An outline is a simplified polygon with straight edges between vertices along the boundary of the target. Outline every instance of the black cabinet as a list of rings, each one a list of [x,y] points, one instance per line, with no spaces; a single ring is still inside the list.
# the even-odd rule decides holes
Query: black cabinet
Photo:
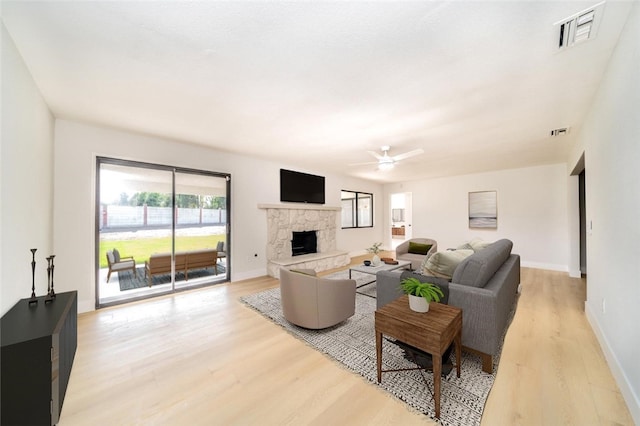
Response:
[[[53,302],[45,304],[45,297],[39,297],[37,305],[28,305],[29,299],[22,299],[1,318],[1,360],[1,404],[0,421],[2,425],[49,425],[58,423],[61,410],[77,346],[77,291],[59,293]]]

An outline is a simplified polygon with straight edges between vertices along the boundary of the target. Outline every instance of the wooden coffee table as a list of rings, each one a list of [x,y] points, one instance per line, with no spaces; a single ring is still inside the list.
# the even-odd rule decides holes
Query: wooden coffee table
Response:
[[[455,348],[457,377],[460,377],[462,310],[459,308],[438,303],[431,303],[428,312],[420,313],[412,311],[409,307],[408,296],[405,295],[382,307],[375,312],[376,351],[377,359],[377,380],[381,383],[381,372],[422,369],[417,368],[394,370],[382,370],[382,338],[383,334],[420,349],[432,355],[434,382],[435,415],[439,418],[440,414],[440,407],[442,356],[453,341]]]

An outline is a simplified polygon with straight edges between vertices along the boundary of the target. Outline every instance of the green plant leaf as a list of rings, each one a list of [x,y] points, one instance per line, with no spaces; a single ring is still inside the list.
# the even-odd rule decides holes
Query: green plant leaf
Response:
[[[425,298],[428,302],[432,301],[439,302],[444,295],[440,287],[432,283],[423,283],[414,277],[409,277],[401,280],[400,287],[404,293]]]

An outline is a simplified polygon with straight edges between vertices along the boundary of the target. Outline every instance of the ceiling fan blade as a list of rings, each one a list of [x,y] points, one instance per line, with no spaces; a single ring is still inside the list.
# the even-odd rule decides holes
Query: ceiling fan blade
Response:
[[[374,162],[369,162],[351,163],[347,165],[350,166],[357,166],[368,165],[372,165],[379,164],[379,162],[377,161],[372,161]]]
[[[371,151],[367,151],[368,153],[378,160],[380,160],[384,157],[378,153],[379,152]]]
[[[417,149],[405,153],[396,155],[392,157],[394,161],[398,161],[409,158],[418,155],[425,153],[423,149]]]

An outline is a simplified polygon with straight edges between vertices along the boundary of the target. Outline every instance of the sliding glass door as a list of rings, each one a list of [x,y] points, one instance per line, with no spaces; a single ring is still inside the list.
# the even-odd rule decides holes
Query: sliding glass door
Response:
[[[176,172],[176,222],[175,238],[176,270],[176,287],[187,287],[215,281],[226,276],[227,265],[226,260],[227,205],[226,178],[191,172]]]
[[[103,158],[97,159],[96,230],[97,238],[96,307],[168,293],[181,289],[228,281],[230,276],[228,261],[229,249],[228,203],[229,175]]]

